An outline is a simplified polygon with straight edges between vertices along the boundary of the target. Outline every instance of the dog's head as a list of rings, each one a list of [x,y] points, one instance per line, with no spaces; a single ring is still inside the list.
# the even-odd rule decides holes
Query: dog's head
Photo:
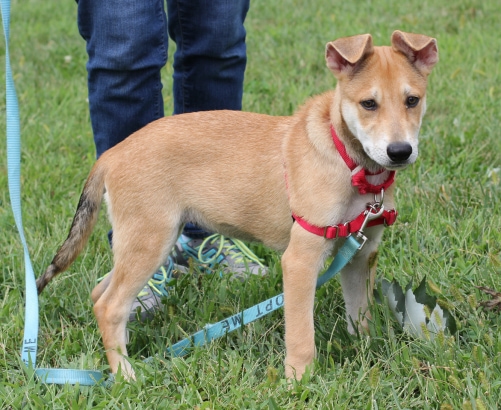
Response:
[[[426,93],[427,77],[438,60],[438,51],[435,39],[422,35],[395,31],[391,36],[392,47],[373,47],[372,37],[368,34],[339,39],[327,44],[326,51],[327,65],[337,78],[341,115],[348,129],[361,144],[366,155],[385,169],[402,169],[416,160],[418,153],[418,136],[423,116],[426,110]]]

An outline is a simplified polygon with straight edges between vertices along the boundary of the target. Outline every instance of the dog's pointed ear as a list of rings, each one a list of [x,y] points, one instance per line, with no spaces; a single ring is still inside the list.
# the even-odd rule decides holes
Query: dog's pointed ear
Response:
[[[406,33],[397,30],[393,32],[391,39],[392,46],[394,50],[403,53],[416,68],[427,76],[438,61],[438,49],[436,39],[420,34]]]
[[[361,63],[365,57],[373,52],[373,44],[371,34],[364,34],[343,38],[341,38],[331,42],[327,43],[325,56],[327,65],[337,78],[353,73],[359,63]]]

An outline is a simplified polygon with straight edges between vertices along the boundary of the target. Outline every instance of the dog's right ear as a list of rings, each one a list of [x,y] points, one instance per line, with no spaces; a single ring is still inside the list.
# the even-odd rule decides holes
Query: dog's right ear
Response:
[[[391,39],[393,48],[393,49],[404,54],[409,60],[415,66],[426,75],[429,74],[434,66],[438,61],[438,54],[437,39],[420,34],[407,33],[397,30],[393,32]]]
[[[326,44],[326,61],[327,65],[337,78],[352,74],[355,70],[358,64],[362,62],[365,57],[373,52],[373,44],[371,34],[365,34],[342,38],[341,38]]]

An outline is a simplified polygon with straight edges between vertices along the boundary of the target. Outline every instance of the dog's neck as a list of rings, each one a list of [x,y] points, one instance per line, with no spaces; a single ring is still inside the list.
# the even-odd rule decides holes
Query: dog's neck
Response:
[[[350,130],[342,115],[340,103],[336,95],[335,95],[330,113],[331,123],[339,139],[343,144],[347,153],[354,162],[372,173],[376,173],[382,170],[382,167],[368,156],[364,150],[362,145],[355,135]]]
[[[352,176],[352,185],[358,188],[360,194],[372,193],[377,194],[388,188],[392,185],[394,181],[395,171],[386,171],[383,167],[377,174],[373,174],[365,168],[361,166],[350,157],[346,150],[346,148],[339,138],[333,126],[331,126],[331,134],[333,142],[338,152],[347,166],[351,170]],[[385,179],[377,183],[371,182],[367,179],[370,176],[380,175],[384,174]]]

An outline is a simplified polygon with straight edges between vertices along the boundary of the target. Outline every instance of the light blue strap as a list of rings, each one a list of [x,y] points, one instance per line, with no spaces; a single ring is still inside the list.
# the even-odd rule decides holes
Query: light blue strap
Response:
[[[24,330],[23,343],[21,354],[22,360],[27,366],[31,365],[35,367],[36,362],[38,327],[38,297],[33,270],[24,233],[22,221],[20,186],[20,127],[18,102],[12,75],[9,53],[10,5],[10,0],[1,0],[1,10],[4,33],[6,44],[5,52],[6,68],[6,126],[7,148],[8,182],[11,205],[17,227],[24,250],[26,290],[26,317]]]
[[[284,297],[283,293],[264,301],[256,305],[215,324],[208,324],[204,329],[197,332],[191,336],[178,342],[167,350],[171,356],[178,357],[188,354],[191,347],[195,346],[199,347],[211,341],[221,337],[270,313],[283,306],[284,302]]]
[[[26,298],[24,332],[21,357],[25,365],[32,368],[36,368],[37,343],[39,323],[39,315],[38,296],[35,277],[24,233],[22,220],[20,170],[21,166],[21,152],[19,106],[11,69],[9,52],[10,26],[10,0],[0,0],[3,28],[6,45],[5,49],[6,71],[6,128],[7,150],[8,182],[11,205],[15,221],[24,250]],[[93,385],[102,378],[102,373],[97,371],[68,370],[64,369],[36,369],[35,374],[47,383]]]
[[[344,244],[339,250],[331,264],[323,275],[318,278],[316,287],[318,288],[325,284],[329,280],[343,269],[351,260],[355,255],[361,248],[360,244],[353,235],[349,235]]]
[[[44,369],[40,368],[35,370],[35,373],[42,382],[49,384],[76,384],[90,386],[105,383],[103,373],[99,371],[85,370],[61,369]]]
[[[209,324],[203,329],[197,332],[191,336],[178,342],[167,349],[167,353],[174,357],[184,356],[189,353],[190,349],[194,346],[200,347],[213,340],[221,337],[278,309],[282,307],[284,303],[284,295],[282,293],[215,324]],[[352,236],[349,236],[338,252],[332,263],[324,274],[318,278],[316,287],[318,288],[324,284],[344,268],[351,260],[361,247],[359,242]],[[153,360],[150,357],[147,361]]]

